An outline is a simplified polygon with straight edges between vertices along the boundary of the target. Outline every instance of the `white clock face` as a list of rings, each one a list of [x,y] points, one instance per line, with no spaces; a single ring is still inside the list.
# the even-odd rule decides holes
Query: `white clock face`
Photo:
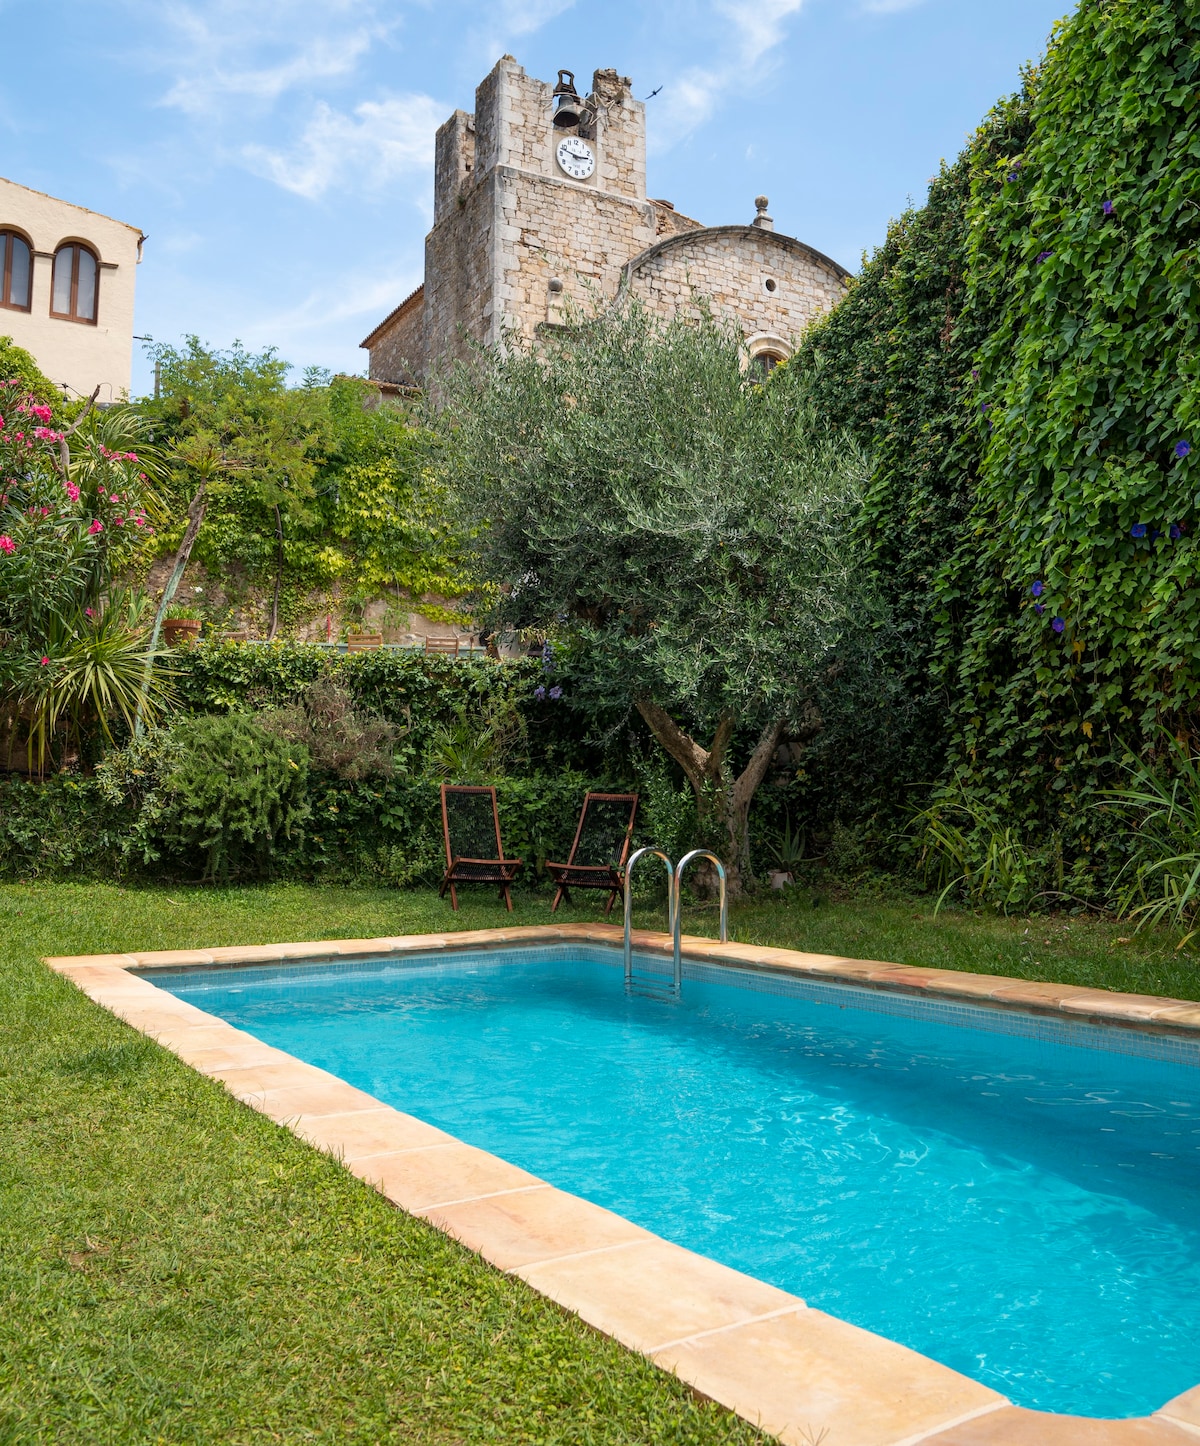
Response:
[[[579,137],[571,136],[559,141],[556,152],[557,161],[563,172],[575,179],[582,180],[591,176],[595,168],[595,156],[589,145]]]

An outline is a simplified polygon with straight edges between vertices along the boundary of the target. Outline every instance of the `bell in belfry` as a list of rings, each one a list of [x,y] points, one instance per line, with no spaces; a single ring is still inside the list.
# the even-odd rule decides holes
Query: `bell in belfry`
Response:
[[[558,80],[553,93],[553,110],[552,123],[555,128],[568,129],[578,127],[582,110],[582,103],[575,87],[573,71],[559,69]]]

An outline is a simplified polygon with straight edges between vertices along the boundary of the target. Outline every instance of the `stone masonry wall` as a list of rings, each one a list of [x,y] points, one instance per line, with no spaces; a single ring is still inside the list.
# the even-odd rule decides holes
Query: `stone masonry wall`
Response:
[[[369,352],[369,373],[370,379],[409,384],[426,371],[429,361],[423,288],[419,288],[373,335]]]
[[[790,345],[814,318],[829,310],[844,293],[845,273],[832,261],[789,237],[752,226],[712,228],[694,232],[667,241],[630,265],[625,281],[630,293],[660,315],[672,316],[699,295],[711,298],[718,314],[734,317],[747,338],[776,337]]]
[[[786,345],[842,295],[845,272],[819,253],[760,225],[704,229],[666,202],[647,199],[645,187],[645,109],[615,70],[596,70],[591,81],[596,116],[587,138],[597,157],[596,171],[584,182],[566,177],[557,165],[555,150],[564,133],[552,127],[553,82],[537,80],[506,55],[477,88],[474,115],[457,110],[437,132],[434,224],[426,240],[424,302],[402,310],[371,336],[371,377],[407,381],[406,362],[420,378],[441,359],[465,357],[473,343],[499,344],[511,329],[530,341],[541,326],[564,324],[575,306],[587,309],[614,299],[624,286],[659,314],[670,315],[701,293],[711,297],[719,311],[735,316],[752,347],[774,338]]]

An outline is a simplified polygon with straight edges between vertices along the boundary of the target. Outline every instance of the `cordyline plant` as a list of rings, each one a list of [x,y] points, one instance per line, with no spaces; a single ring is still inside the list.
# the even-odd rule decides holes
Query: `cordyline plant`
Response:
[[[112,585],[133,559],[149,530],[153,494],[145,462],[127,446],[137,422],[120,409],[98,416],[87,409],[67,431],[54,426],[52,409],[12,382],[0,384],[0,714],[10,756],[15,733],[26,733],[29,766],[44,770],[48,760],[72,747],[78,749],[93,726],[107,735],[115,718],[131,724],[142,692],[146,649],[141,598]],[[157,713],[168,697],[162,677],[152,677],[146,692],[149,711]]]
[[[451,373],[438,385],[447,468],[473,528],[480,574],[496,586],[495,626],[551,631],[574,642],[588,704],[635,708],[690,781],[705,828],[719,836],[733,893],[749,878],[749,806],[788,724],[797,738],[812,734],[812,681],[832,664],[839,641],[866,609],[846,530],[866,471],[855,446],[820,423],[798,388],[756,384],[747,376],[740,339],[699,306],[690,317],[663,324],[633,304],[589,317],[525,350],[513,343]]]

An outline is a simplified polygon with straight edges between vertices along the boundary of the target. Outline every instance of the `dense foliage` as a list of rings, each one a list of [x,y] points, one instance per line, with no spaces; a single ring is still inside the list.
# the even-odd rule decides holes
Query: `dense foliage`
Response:
[[[653,734],[689,778],[701,809],[713,818],[735,890],[750,865],[747,809],[788,723],[800,735],[811,726],[811,704],[819,674],[867,605],[857,584],[846,530],[864,467],[858,451],[819,422],[799,389],[755,386],[744,372],[739,338],[702,313],[664,324],[632,305],[590,317],[528,349],[509,346],[450,379],[444,420],[450,474],[464,513],[480,522],[474,541],[480,574],[495,585],[494,626],[554,633],[566,644],[578,664],[577,688],[590,707],[616,712],[636,706]],[[734,760],[738,728],[754,736],[749,752]]]
[[[167,540],[179,541],[188,501],[203,485],[207,509],[192,555],[219,584],[215,597],[197,597],[215,621],[257,600],[264,625],[296,622],[334,594],[360,607],[392,588],[418,599],[424,593],[456,598],[464,588],[457,561],[458,546],[427,459],[426,436],[399,407],[381,402],[376,388],[360,379],[308,372],[299,386],[288,386],[289,365],[270,350],[254,355],[238,345],[216,352],[190,337],[181,348],[155,347],[160,394],[139,404],[159,438],[170,445],[173,468],[170,498],[175,521]]]
[[[1197,498],[1191,470],[1200,395],[1197,184],[1200,179],[1200,7],[1192,0],[1083,0],[1019,95],[997,106],[961,157],[933,180],[927,204],[897,221],[844,302],[809,338],[782,383],[816,389],[822,406],[873,449],[874,469],[859,534],[894,624],[886,640],[904,699],[905,782],[940,786],[936,828],[964,839],[976,877],[1008,845],[1021,848],[1024,901],[1041,889],[1089,893],[1123,861],[1105,814],[1091,806],[1126,751],[1153,750],[1160,720],[1194,737],[1200,599],[1193,582]],[[865,801],[872,810],[896,805],[895,793]]]

